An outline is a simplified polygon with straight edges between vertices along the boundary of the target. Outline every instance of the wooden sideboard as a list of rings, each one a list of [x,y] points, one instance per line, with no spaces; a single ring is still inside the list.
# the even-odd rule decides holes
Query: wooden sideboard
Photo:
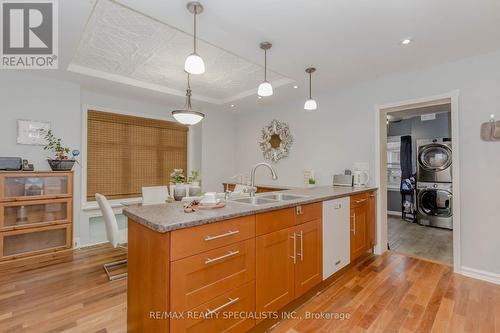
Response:
[[[4,262],[24,258],[54,253],[72,248],[73,196],[73,172],[0,172],[0,262]]]
[[[161,233],[148,228],[129,218],[128,241],[129,248],[128,277],[128,332],[208,332],[247,332],[251,330],[262,331],[273,319],[272,315],[314,294],[322,285],[327,286],[339,275],[332,276],[323,282],[323,240],[322,235],[323,215],[323,202],[316,202],[202,225]],[[375,231],[374,191],[351,195],[351,264],[373,247]],[[239,316],[231,316],[231,314],[250,314]]]

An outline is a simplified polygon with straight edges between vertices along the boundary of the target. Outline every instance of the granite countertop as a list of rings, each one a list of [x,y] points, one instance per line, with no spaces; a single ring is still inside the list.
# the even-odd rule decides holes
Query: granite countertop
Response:
[[[228,201],[225,207],[219,209],[205,210],[201,210],[191,213],[184,213],[183,204],[179,202],[156,205],[151,205],[143,206],[139,204],[130,206],[123,209],[123,214],[135,221],[155,231],[162,233],[171,231],[220,221],[238,217],[256,214],[299,205],[334,199],[360,193],[376,190],[378,188],[372,187],[350,187],[328,186],[321,186],[312,188],[297,188],[283,191],[271,192],[274,193],[282,193],[299,195],[303,197],[292,200],[280,201],[259,205],[253,205]],[[264,194],[256,194],[259,196]]]

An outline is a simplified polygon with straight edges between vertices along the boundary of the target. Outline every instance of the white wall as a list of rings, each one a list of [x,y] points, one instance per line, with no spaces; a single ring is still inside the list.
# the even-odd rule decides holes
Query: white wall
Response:
[[[0,156],[9,156],[22,157],[31,161],[37,170],[50,170],[45,158],[50,154],[39,146],[16,145],[17,131],[17,119],[49,121],[55,134],[61,137],[64,143],[72,149],[82,150],[82,105],[96,106],[104,110],[128,112],[139,115],[165,117],[170,118],[170,110],[172,106],[132,98],[122,94],[90,91],[73,82],[52,79],[19,71],[2,71],[0,78],[0,98],[1,102],[0,113]],[[203,123],[190,129],[190,140],[189,155],[190,169],[202,170],[204,190],[220,190],[222,181],[227,179],[227,174],[233,174],[235,169],[233,140],[222,134],[226,128],[233,129],[232,119],[207,110],[207,119]],[[101,240],[101,234],[94,241],[91,236],[92,230],[102,233],[104,229],[99,226],[91,228],[88,220],[96,212],[83,212],[81,205],[81,167],[75,166],[74,217],[74,236],[84,245]],[[202,148],[208,152],[202,155]],[[228,133],[232,136],[231,129]]]
[[[261,128],[274,118],[289,122],[295,141],[289,158],[279,162],[276,166],[280,184],[300,185],[302,180],[302,170],[315,169],[320,184],[331,184],[331,175],[353,166],[355,162],[368,161],[373,169],[375,158],[375,105],[442,94],[456,89],[460,90],[459,114],[460,124],[461,217],[462,221],[461,237],[462,265],[468,267],[493,273],[500,274],[500,216],[497,210],[500,205],[498,190],[500,186],[500,143],[481,142],[479,135],[480,124],[488,119],[490,113],[496,113],[500,119],[500,52],[497,52],[413,72],[394,75],[335,91],[328,91],[327,87],[321,91],[313,92],[319,102],[319,110],[315,112],[306,112],[301,109],[304,101],[297,99],[278,107],[258,109],[238,115],[236,129],[238,135],[236,153],[238,172],[248,172],[249,167],[263,158],[257,144]],[[271,183],[270,176],[264,171],[260,171],[258,182]]]

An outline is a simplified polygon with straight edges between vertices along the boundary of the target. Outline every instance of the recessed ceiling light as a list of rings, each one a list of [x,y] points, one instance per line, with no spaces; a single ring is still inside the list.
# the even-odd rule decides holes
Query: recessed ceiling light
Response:
[[[407,39],[403,39],[401,42],[401,45],[407,45],[411,43],[413,41],[409,38],[405,38]]]
[[[262,96],[258,96],[258,99],[262,99]]]
[[[293,87],[294,89],[298,89],[300,87],[298,85],[294,85]]]
[[[231,104],[230,107],[233,108],[236,106],[233,104]]]

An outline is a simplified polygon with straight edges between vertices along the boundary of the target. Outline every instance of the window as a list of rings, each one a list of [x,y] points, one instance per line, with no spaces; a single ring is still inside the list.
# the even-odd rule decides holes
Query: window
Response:
[[[168,185],[170,180],[169,176],[174,168],[181,168],[187,171],[187,144],[188,128],[175,122],[151,119],[89,110],[87,126],[87,201],[95,201],[95,193],[100,193],[111,199],[141,197],[142,186]]]

